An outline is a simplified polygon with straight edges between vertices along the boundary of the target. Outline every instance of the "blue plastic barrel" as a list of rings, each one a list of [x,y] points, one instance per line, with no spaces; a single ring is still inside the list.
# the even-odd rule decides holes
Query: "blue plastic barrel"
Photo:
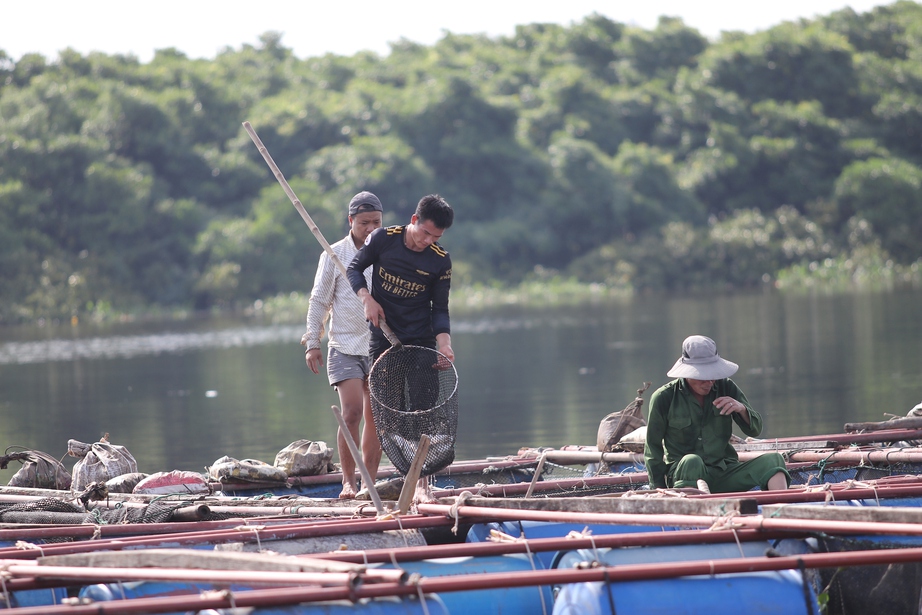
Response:
[[[99,602],[161,596],[197,595],[205,591],[210,591],[216,589],[212,583],[195,583],[160,581],[135,581],[129,582],[88,585],[80,590],[79,597]],[[230,586],[231,591],[247,589],[239,586]]]
[[[818,614],[818,605],[813,586],[805,583],[800,571],[784,570],[762,572],[691,576],[643,581],[581,583],[564,585],[559,589],[553,615],[628,613],[635,615],[655,614],[686,615],[727,615],[745,613],[788,615],[792,613]],[[557,564],[559,568],[571,568],[579,562],[597,561],[616,568],[620,565],[660,563],[665,567],[674,562],[762,556],[772,546],[767,541],[744,543],[702,544],[571,551],[561,555]]]
[[[450,613],[486,615],[506,615],[542,613],[550,613],[553,601],[551,586],[526,586],[470,590],[454,592],[445,592],[438,594]],[[458,575],[473,575],[485,573],[519,572],[546,569],[537,558],[530,559],[526,554],[514,554],[497,556],[444,558],[400,563],[400,568],[411,573],[417,573],[425,577],[436,577]]]
[[[567,536],[571,531],[580,532],[587,530],[594,536],[646,532],[677,528],[668,528],[632,525],[594,524],[590,525],[573,523],[526,521],[514,521],[510,522],[494,522],[482,524],[476,524],[471,527],[466,538],[466,542],[489,542],[490,530],[496,530],[516,538],[523,537],[529,539],[552,538],[561,538]],[[554,552],[539,552],[534,555],[545,569],[551,569],[558,558],[558,554]]]
[[[60,604],[63,599],[67,597],[67,593],[66,588],[51,588],[47,589],[43,589],[16,591],[11,593],[9,597],[10,608],[41,606],[55,605]],[[0,601],[1,608],[6,606],[5,601]]]
[[[758,613],[762,615],[786,615],[806,613],[814,615],[818,612],[815,596],[811,592],[809,604],[802,588],[800,574],[793,571],[778,571],[693,577],[633,582],[567,584],[561,588],[554,606],[553,615],[601,615],[629,613],[633,615],[736,615],[742,613]]]

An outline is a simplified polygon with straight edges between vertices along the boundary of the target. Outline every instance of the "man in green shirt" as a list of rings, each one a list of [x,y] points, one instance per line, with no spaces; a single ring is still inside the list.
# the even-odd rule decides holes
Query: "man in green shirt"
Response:
[[[777,453],[768,453],[742,463],[730,442],[734,422],[748,436],[758,436],[762,429],[762,418],[750,405],[742,391],[729,377],[738,371],[738,365],[719,357],[714,340],[695,334],[684,341],[682,355],[667,375],[676,379],[655,391],[651,397],[644,455],[650,484],[655,488],[696,488],[715,493],[746,491],[758,485],[762,489],[786,489],[790,481],[783,457]]]

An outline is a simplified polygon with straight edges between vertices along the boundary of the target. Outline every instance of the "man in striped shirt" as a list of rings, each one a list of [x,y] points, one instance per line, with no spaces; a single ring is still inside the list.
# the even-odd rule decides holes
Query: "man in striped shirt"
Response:
[[[363,415],[365,419],[361,440],[362,457],[371,477],[376,476],[382,454],[372,415],[367,379],[371,364],[369,353],[370,330],[365,319],[363,305],[347,280],[334,265],[327,253],[322,252],[311,293],[307,321],[307,331],[301,340],[306,347],[306,364],[315,375],[323,364],[320,342],[326,320],[330,316],[327,369],[329,383],[337,390],[344,419],[355,441],[359,442],[359,429]],[[341,262],[348,266],[371,232],[382,225],[383,208],[378,197],[370,192],[364,191],[355,195],[350,202],[348,219],[350,231],[346,237],[330,246]],[[343,487],[339,497],[343,499],[355,498],[357,488],[355,475],[356,463],[350,452],[342,431],[338,429],[337,442],[343,476]],[[371,267],[363,272],[370,283]]]

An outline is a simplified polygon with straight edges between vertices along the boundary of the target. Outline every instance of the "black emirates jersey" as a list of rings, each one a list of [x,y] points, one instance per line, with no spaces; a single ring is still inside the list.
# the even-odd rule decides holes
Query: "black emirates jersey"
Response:
[[[368,266],[373,266],[371,295],[383,308],[387,323],[401,341],[431,338],[441,333],[451,333],[448,304],[451,276],[451,260],[449,254],[437,242],[419,253],[406,247],[404,239],[405,226],[392,226],[378,229],[371,233],[347,269],[351,286],[356,292],[367,284],[362,273]],[[372,327],[373,336],[382,336],[380,329]]]

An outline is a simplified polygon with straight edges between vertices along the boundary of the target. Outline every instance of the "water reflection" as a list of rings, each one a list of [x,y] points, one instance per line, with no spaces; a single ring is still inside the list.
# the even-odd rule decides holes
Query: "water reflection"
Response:
[[[722,354],[742,366],[735,379],[765,418],[766,436],[840,432],[845,422],[886,419],[886,413],[903,415],[922,399],[922,292],[909,294],[826,297],[785,297],[772,293],[722,297],[648,298],[555,309],[499,308],[483,314],[455,317],[453,337],[459,375],[460,415],[457,451],[459,458],[511,454],[523,446],[593,444],[601,417],[628,404],[645,381],[661,386],[685,336],[696,332],[716,338]],[[308,373],[299,343],[302,326],[255,326],[251,323],[201,322],[157,332],[148,325],[105,332],[86,330],[26,339],[21,332],[0,331],[8,341],[0,345],[0,428],[5,446],[19,445],[63,456],[68,438],[92,442],[105,432],[135,455],[143,472],[174,469],[201,470],[223,454],[272,462],[278,450],[302,437],[333,443],[336,424],[329,407],[338,401],[325,376]]]

